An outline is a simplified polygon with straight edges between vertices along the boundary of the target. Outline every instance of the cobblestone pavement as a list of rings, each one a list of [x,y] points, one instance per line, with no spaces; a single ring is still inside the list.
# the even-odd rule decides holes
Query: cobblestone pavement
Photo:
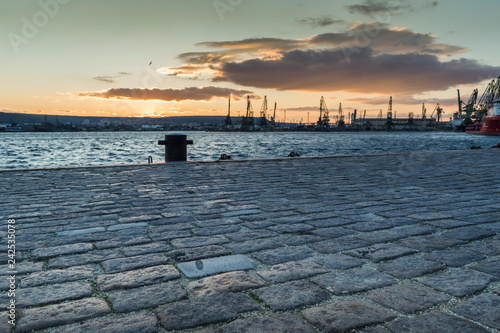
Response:
[[[169,164],[20,171],[0,171],[2,189],[0,206],[2,254],[0,285],[2,290],[9,289],[6,243],[8,219],[15,219],[16,241],[16,332],[118,332],[122,333],[179,331],[188,332],[500,332],[500,151],[491,149],[479,151],[444,152],[341,157]],[[11,332],[6,310],[11,298],[5,292],[0,295],[1,308],[0,332]]]

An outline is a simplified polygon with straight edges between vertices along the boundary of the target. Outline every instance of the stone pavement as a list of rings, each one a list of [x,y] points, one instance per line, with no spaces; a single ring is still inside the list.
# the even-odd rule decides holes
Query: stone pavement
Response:
[[[500,332],[500,150],[488,150],[319,158],[310,158],[78,168],[68,169],[0,171],[2,189],[0,205],[2,260],[0,283],[1,290],[9,290],[7,255],[8,219],[15,219],[16,271],[16,319],[15,332],[200,332]],[[6,310],[11,298],[4,291],[0,296],[0,332],[11,332]]]

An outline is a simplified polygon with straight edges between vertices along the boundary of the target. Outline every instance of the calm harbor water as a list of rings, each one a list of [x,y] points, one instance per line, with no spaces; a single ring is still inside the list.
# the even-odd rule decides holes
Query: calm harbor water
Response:
[[[188,147],[188,160],[217,160],[221,154],[227,154],[236,159],[286,157],[292,150],[303,156],[319,156],[424,151],[465,150],[473,146],[491,147],[499,142],[499,138],[469,135],[462,133],[428,132],[330,132],[244,133],[196,132],[186,132],[188,139],[194,140],[194,145]],[[11,168],[35,168],[71,166],[148,163],[148,156],[152,156],[155,162],[164,161],[164,147],[157,144],[158,140],[164,139],[165,132],[75,132],[73,133],[0,133],[0,169]]]

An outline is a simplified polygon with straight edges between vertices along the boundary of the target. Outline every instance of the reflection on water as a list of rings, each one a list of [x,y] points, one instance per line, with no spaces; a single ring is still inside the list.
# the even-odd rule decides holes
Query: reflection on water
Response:
[[[285,157],[293,151],[305,156],[345,155],[395,152],[456,150],[469,149],[473,146],[491,147],[499,142],[499,137],[491,137],[468,135],[464,133],[422,132],[388,132],[303,133],[227,133],[187,132],[188,138],[194,140],[194,145],[188,147],[188,159],[193,160],[217,160],[221,154],[229,154],[235,159]],[[164,160],[164,147],[157,144],[158,140],[164,139],[165,132],[78,132],[76,133],[0,133],[0,168],[28,168],[93,165],[146,163],[148,156],[152,156],[155,162]]]

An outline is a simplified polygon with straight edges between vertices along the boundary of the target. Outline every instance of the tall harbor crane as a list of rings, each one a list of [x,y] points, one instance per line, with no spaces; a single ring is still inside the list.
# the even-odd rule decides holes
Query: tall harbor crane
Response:
[[[442,115],[444,112],[444,111],[441,107],[439,103],[438,103],[433,112],[431,115],[431,118],[433,118],[434,114],[436,114],[437,120],[437,122],[440,122],[442,117]]]
[[[337,125],[340,129],[341,128],[345,126],[345,118],[343,112],[342,104],[340,103],[339,102],[338,119]]]
[[[228,113],[226,118],[224,122],[223,129],[226,130],[231,129],[229,128],[234,129],[234,126],[233,126],[230,114],[231,112],[231,98],[229,97],[228,109]]]
[[[259,126],[263,129],[267,128],[268,124],[267,118],[268,105],[267,100],[267,96],[265,96],[264,99],[261,109],[260,114]]]
[[[425,102],[422,106],[422,119],[425,120],[426,118],[427,110],[425,106]]]
[[[393,100],[392,95],[390,98],[388,110],[387,115],[387,120],[385,126],[387,130],[392,130],[396,127],[395,126],[393,122]]]
[[[276,116],[277,102],[275,102],[274,108],[274,112],[272,117],[271,118],[270,122],[273,128],[274,127],[276,126]]]
[[[318,127],[324,128],[328,128],[329,126],[330,119],[329,116],[329,112],[324,98],[322,95],[320,102],[320,115],[319,119],[317,123]]]
[[[247,116],[243,117],[241,126],[242,130],[253,130],[255,125],[254,124],[254,113],[249,94],[247,97],[247,108],[246,115]]]

